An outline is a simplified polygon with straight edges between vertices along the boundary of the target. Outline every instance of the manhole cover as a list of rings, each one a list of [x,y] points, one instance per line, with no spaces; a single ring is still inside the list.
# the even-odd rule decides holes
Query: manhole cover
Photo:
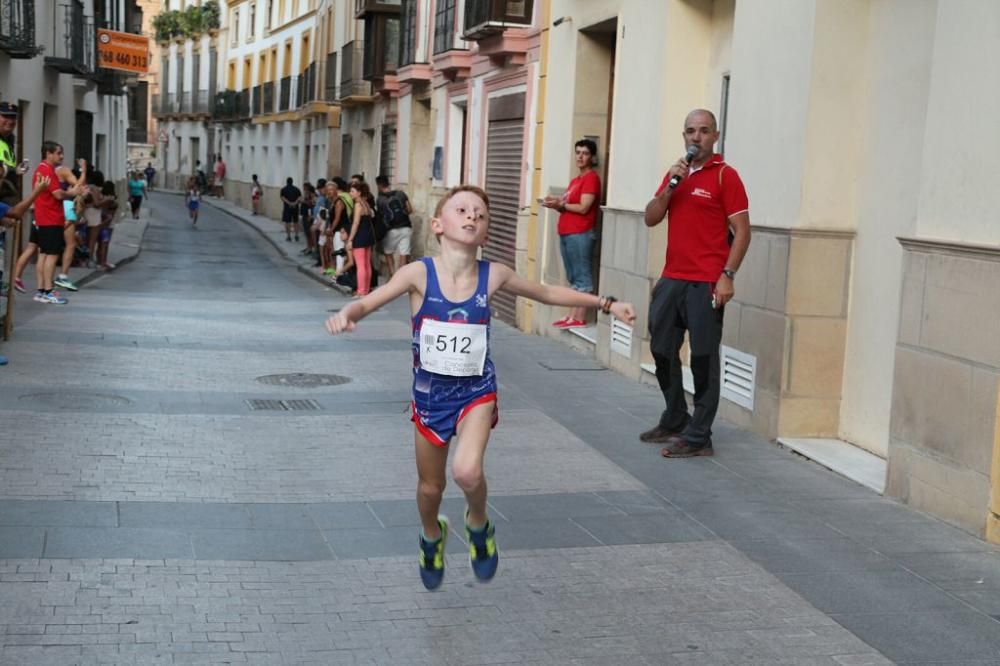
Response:
[[[90,409],[125,406],[131,404],[130,400],[122,396],[108,394],[92,393],[45,392],[20,395],[18,401],[26,401],[59,409],[69,410],[82,409]]]
[[[287,386],[301,388],[314,388],[326,386],[334,386],[344,384],[352,380],[348,377],[337,375],[302,373],[290,373],[257,377],[256,381],[268,385]]]

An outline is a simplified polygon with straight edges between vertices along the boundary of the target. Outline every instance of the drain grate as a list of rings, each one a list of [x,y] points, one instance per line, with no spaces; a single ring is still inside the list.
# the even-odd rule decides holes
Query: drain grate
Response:
[[[321,409],[319,403],[311,399],[278,400],[260,399],[247,399],[245,402],[251,411],[260,411],[264,410],[275,411],[317,411]]]
[[[344,376],[328,374],[294,373],[287,374],[268,375],[255,378],[258,382],[269,385],[283,386],[287,386],[299,388],[313,388],[327,386],[334,386],[344,384],[350,382],[351,378]]]

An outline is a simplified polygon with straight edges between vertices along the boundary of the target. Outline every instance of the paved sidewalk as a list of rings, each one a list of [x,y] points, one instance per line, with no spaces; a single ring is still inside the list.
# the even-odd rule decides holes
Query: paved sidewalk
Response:
[[[557,342],[495,324],[492,351],[500,381],[500,423],[491,441],[486,466],[502,564],[491,585],[474,583],[461,524],[463,500],[450,483],[442,510],[452,518],[445,584],[429,594],[417,577],[412,426],[406,414],[412,362],[408,304],[401,298],[365,320],[353,335],[332,338],[323,331],[322,319],[348,299],[298,273],[264,236],[208,205],[192,230],[176,197],[153,195],[154,212],[139,261],[93,283],[68,308],[41,308],[5,349],[13,363],[0,372],[0,664],[182,663],[337,664],[761,664],[855,666],[893,663],[980,666],[1000,664],[1000,550],[935,519],[917,513],[726,423],[717,424],[714,459],[666,460],[636,437],[660,412],[659,391],[611,372]]]
[[[128,212],[115,226],[108,252],[108,261],[116,267],[110,272],[96,267],[76,266],[70,268],[69,277],[82,290],[76,293],[57,287],[67,298],[76,299],[83,291],[83,287],[135,260],[141,252],[142,240],[148,226],[152,210],[147,201],[140,210],[139,219],[134,220]],[[18,325],[34,315],[42,308],[59,306],[49,306],[35,303],[32,299],[36,286],[35,259],[25,269],[23,277],[26,288],[26,294],[17,294],[14,315],[14,334],[16,337]],[[5,274],[3,278],[13,291],[13,277]],[[12,233],[7,236],[12,239]]]

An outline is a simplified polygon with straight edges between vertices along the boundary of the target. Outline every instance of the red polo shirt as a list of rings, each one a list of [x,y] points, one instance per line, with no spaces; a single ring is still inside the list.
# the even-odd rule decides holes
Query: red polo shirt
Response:
[[[37,167],[32,178],[33,185],[40,176],[47,176],[50,182],[48,188],[39,195],[34,204],[35,218],[35,224],[39,227],[63,227],[65,223],[64,207],[62,201],[58,200],[53,196],[53,192],[61,190],[60,180],[56,173],[55,168],[46,161],[42,161]]]
[[[721,155],[715,154],[699,169],[688,174],[673,191],[668,208],[668,237],[665,265],[660,276],[683,280],[715,283],[725,266],[730,250],[728,241],[729,217],[748,210],[748,198],[743,184],[736,170],[724,163]],[[669,172],[657,190],[657,196],[668,186]]]
[[[560,214],[558,222],[558,235],[565,235],[581,233],[591,230],[595,225],[600,204],[601,184],[600,176],[592,169],[570,181],[564,196],[565,204],[580,204],[583,194],[590,194],[595,195],[595,200],[586,214],[567,211]]]

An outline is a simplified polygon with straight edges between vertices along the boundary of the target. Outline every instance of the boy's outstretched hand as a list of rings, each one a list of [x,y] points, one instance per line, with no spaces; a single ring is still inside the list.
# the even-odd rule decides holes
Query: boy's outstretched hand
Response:
[[[634,323],[636,317],[634,308],[632,304],[627,302],[616,301],[611,305],[610,310],[611,314],[617,318],[631,325]]]
[[[331,335],[335,335],[341,333],[354,331],[356,327],[356,323],[348,318],[345,314],[343,309],[327,319],[326,324],[326,328]]]

